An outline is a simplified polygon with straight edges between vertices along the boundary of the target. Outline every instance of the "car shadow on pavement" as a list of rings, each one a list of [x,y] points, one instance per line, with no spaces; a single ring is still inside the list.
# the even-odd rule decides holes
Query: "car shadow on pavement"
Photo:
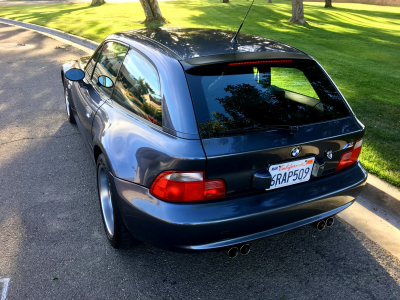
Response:
[[[15,258],[14,267],[6,274],[0,274],[11,279],[9,299],[19,299],[18,290],[40,285],[40,289],[30,289],[31,299],[54,299],[59,296],[64,299],[80,298],[85,299],[207,299],[214,298],[237,299],[242,298],[263,299],[319,299],[328,295],[332,299],[394,299],[400,296],[400,262],[346,223],[337,218],[334,226],[319,232],[310,225],[253,242],[250,254],[229,259],[225,251],[198,253],[174,253],[143,244],[124,250],[114,250],[104,236],[95,180],[95,167],[76,127],[64,122],[51,138],[25,141],[25,151],[0,167],[0,172],[9,171],[3,183],[12,188],[0,198],[10,204],[3,212],[15,207],[10,214],[18,216],[20,223],[8,230],[10,235],[20,232],[17,249],[8,255]],[[0,227],[4,222],[5,215],[1,214]],[[71,136],[65,132],[75,132]]]
[[[240,255],[233,259],[229,259],[225,251],[198,253],[174,253],[143,244],[124,250],[114,250],[105,238],[101,218],[95,179],[95,167],[79,133],[64,135],[69,131],[76,132],[76,127],[65,121],[54,135],[64,137],[28,141],[27,150],[0,167],[0,171],[10,170],[5,183],[13,187],[0,198],[0,205],[7,203],[14,208],[11,214],[19,216],[20,224],[8,233],[12,235],[21,232],[17,249],[7,257],[15,259],[14,267],[1,276],[11,278],[9,299],[18,299],[28,287],[31,299],[73,299],[209,299],[213,298],[236,299],[242,298],[259,299],[316,299],[324,298],[328,294],[330,299],[394,299],[400,296],[400,263],[387,252],[343,221],[337,218],[334,226],[319,232],[311,225],[252,242],[251,252],[246,256]],[[0,225],[4,224],[4,215],[2,214]]]
[[[137,275],[130,281],[138,283],[138,293],[140,298],[151,299],[159,298],[199,299],[216,298],[235,299],[239,298],[260,299],[281,299],[285,296],[289,299],[321,299],[329,295],[329,299],[363,299],[392,298],[400,293],[398,276],[400,270],[399,262],[393,258],[386,260],[383,265],[380,261],[381,257],[390,255],[342,220],[336,218],[336,225],[319,233],[313,226],[308,226],[278,235],[252,242],[251,252],[246,256],[240,255],[233,259],[229,259],[225,251],[196,254],[180,254],[168,252],[146,245],[142,245],[127,251],[116,252],[128,275],[131,271]]]

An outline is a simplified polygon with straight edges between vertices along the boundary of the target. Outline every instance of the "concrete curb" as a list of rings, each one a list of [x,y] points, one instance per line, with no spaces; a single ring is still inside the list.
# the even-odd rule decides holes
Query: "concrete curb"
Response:
[[[394,255],[400,260],[400,190],[371,174],[369,174],[366,186],[353,205],[337,215],[346,221],[368,236],[372,240],[376,242]],[[97,48],[98,43],[73,35],[57,30],[41,26],[8,19],[4,18],[0,18],[0,23],[16,26],[35,31],[50,37],[56,39],[90,53]]]
[[[337,215],[359,231],[365,234],[370,239],[378,244],[400,260],[400,190],[384,181],[369,173],[366,185],[362,192],[356,199],[355,203],[345,210]]]
[[[370,173],[366,186],[362,192],[359,197],[361,197],[365,199],[386,213],[391,214],[392,217],[396,218],[400,225],[400,190],[375,176]]]
[[[57,40],[60,40],[61,42],[71,44],[71,45],[88,53],[91,53],[98,47],[99,43],[77,36],[70,34],[66,33],[62,31],[46,27],[29,23],[22,22],[0,17],[0,23],[20,27],[26,29],[32,30],[50,37]]]
[[[359,231],[363,233],[370,239],[378,244],[400,260],[400,190],[384,181],[369,173],[366,186],[356,199],[355,203],[337,215]]]

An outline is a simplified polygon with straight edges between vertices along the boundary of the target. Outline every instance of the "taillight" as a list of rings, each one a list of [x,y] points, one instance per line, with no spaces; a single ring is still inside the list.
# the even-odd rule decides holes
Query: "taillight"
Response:
[[[183,171],[167,171],[158,175],[154,181],[150,189],[151,194],[162,200],[173,202],[184,202],[201,201],[224,198],[225,196],[225,182],[221,179],[214,179],[210,180],[206,179],[203,171],[195,171],[191,172]]]
[[[357,141],[356,141],[354,146],[352,150],[344,153],[342,155],[336,168],[335,171],[338,171],[345,168],[350,166],[356,162],[360,154],[362,146],[362,139],[361,139]]]

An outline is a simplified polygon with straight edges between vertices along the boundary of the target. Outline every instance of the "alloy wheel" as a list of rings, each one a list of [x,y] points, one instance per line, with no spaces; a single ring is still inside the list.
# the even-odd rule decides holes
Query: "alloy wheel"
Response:
[[[101,204],[101,208],[105,225],[108,235],[112,238],[114,234],[114,213],[111,195],[110,187],[107,176],[104,166],[100,165],[98,169],[98,183],[99,195]]]
[[[65,90],[65,102],[67,114],[68,118],[70,118],[70,106],[68,96],[68,91],[66,87]]]

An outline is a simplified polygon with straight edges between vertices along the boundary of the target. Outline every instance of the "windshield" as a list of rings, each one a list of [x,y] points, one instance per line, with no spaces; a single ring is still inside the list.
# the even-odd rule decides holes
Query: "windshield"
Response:
[[[252,126],[265,127],[276,125],[285,125],[298,126],[332,120],[349,116],[349,111],[342,98],[320,67],[314,61],[295,61],[287,60],[282,63],[275,63],[275,61],[264,61],[260,63],[235,63],[193,68],[186,73],[193,100],[200,133],[202,138],[208,138],[217,136],[234,134],[228,130]]]

